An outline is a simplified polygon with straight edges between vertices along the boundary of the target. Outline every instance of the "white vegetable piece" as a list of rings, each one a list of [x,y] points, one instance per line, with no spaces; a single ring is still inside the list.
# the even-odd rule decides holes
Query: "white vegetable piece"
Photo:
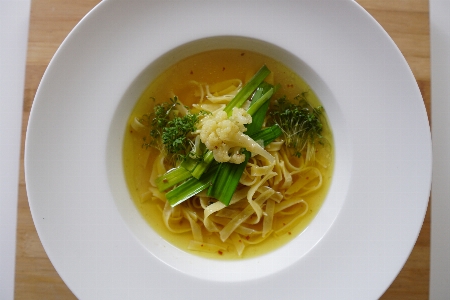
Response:
[[[200,138],[207,148],[213,152],[214,158],[217,162],[243,163],[245,156],[239,149],[244,148],[256,155],[260,155],[266,158],[271,165],[275,162],[274,157],[268,152],[257,142],[244,133],[247,129],[244,125],[252,122],[252,118],[243,108],[233,108],[232,115],[228,118],[227,113],[222,110],[219,110],[203,118],[200,123]]]

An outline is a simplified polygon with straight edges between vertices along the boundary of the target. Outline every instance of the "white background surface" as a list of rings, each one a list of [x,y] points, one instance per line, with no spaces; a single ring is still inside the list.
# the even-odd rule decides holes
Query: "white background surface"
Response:
[[[450,178],[450,122],[449,118],[450,108],[450,102],[449,98],[450,92],[450,0],[430,0],[431,73],[432,117],[433,155],[434,159],[433,168],[433,178],[431,210],[431,239],[430,288],[430,299],[449,299],[450,291]]]
[[[14,293],[14,280],[17,206],[20,150],[22,114],[25,67],[30,7],[30,0],[0,0],[0,299],[13,299]]]

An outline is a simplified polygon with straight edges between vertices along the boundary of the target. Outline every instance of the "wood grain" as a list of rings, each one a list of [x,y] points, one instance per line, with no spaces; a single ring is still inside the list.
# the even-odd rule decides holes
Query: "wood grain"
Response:
[[[16,258],[15,299],[75,299],[73,293],[69,290],[52,265],[42,246],[33,223],[27,198],[23,166],[23,153],[26,129],[31,106],[40,81],[47,66],[57,49],[67,35],[86,13],[99,3],[99,0],[32,0],[26,71],[22,133],[21,165],[19,191]],[[430,118],[430,54],[428,0],[358,0],[357,2],[362,6],[377,20],[393,39],[409,63],[423,96],[424,102]],[[418,240],[403,268],[381,299],[428,299],[429,287],[430,214],[428,209]]]

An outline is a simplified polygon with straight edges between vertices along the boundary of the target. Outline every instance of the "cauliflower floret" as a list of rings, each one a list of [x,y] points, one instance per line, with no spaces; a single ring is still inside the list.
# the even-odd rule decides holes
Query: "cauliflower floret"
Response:
[[[247,111],[241,108],[233,108],[232,113],[232,115],[228,119],[239,127],[239,131],[244,132],[248,129],[244,125],[246,124],[250,124],[252,121],[252,117],[247,112]]]
[[[232,115],[228,118],[227,113],[222,110],[217,111],[203,118],[200,123],[200,139],[213,154],[216,161],[221,162],[242,163],[245,159],[245,155],[241,153],[240,149],[245,148],[252,153],[259,154],[265,157],[272,163],[274,160],[273,156],[265,150],[256,142],[248,136],[243,133],[246,131],[245,124],[252,123],[252,118],[244,109],[238,108],[233,108]]]

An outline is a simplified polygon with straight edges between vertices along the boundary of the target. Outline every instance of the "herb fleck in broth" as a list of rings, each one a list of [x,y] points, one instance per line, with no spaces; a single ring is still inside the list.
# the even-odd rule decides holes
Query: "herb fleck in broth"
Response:
[[[271,233],[260,243],[253,245],[254,238],[250,235],[240,232],[238,243],[243,243],[247,246],[240,257],[237,253],[235,244],[230,241],[222,242],[217,234],[210,234],[204,227],[202,231],[203,245],[216,244],[223,248],[210,252],[188,250],[188,246],[193,237],[190,230],[191,224],[186,218],[179,217],[179,222],[171,221],[171,229],[180,233],[171,232],[166,226],[163,219],[164,202],[153,199],[150,181],[153,166],[160,152],[152,147],[143,147],[143,136],[127,124],[123,152],[123,156],[125,175],[132,199],[144,218],[153,229],[170,243],[187,252],[205,257],[219,259],[240,259],[258,256],[278,248],[295,238],[308,226],[321,207],[329,189],[333,169],[332,152],[325,153],[332,158],[325,166],[315,164],[316,168],[320,169],[322,184],[319,189],[301,197],[307,204],[301,203],[286,210],[285,214],[278,214],[273,220],[273,228],[279,230],[280,234]],[[321,103],[303,80],[288,68],[272,59],[257,53],[244,50],[225,49],[205,52],[187,58],[175,64],[150,83],[139,99],[130,116],[128,124],[134,120],[152,112],[154,106],[176,96],[185,105],[190,107],[199,101],[199,91],[197,83],[213,84],[237,78],[245,84],[265,63],[272,73],[265,79],[269,84],[279,84],[279,88],[272,97],[271,102],[284,96],[288,99],[294,99],[300,95],[306,98],[311,107],[319,107]],[[328,143],[327,149],[332,149],[332,133],[325,121],[321,134]],[[292,220],[291,212],[298,211],[304,213],[304,217],[298,218],[294,225],[283,231],[282,228]],[[202,209],[197,209],[195,204],[185,202],[179,205],[189,205],[198,217],[197,223],[201,224],[204,213]],[[261,222],[255,225],[250,223],[258,217],[254,213],[247,221],[247,227],[260,232],[262,227]],[[294,155],[289,155],[289,162],[295,165],[304,162],[304,155],[299,158]],[[309,172],[304,172],[300,175],[294,175],[295,179],[307,181]],[[323,151],[315,150],[318,160]]]

